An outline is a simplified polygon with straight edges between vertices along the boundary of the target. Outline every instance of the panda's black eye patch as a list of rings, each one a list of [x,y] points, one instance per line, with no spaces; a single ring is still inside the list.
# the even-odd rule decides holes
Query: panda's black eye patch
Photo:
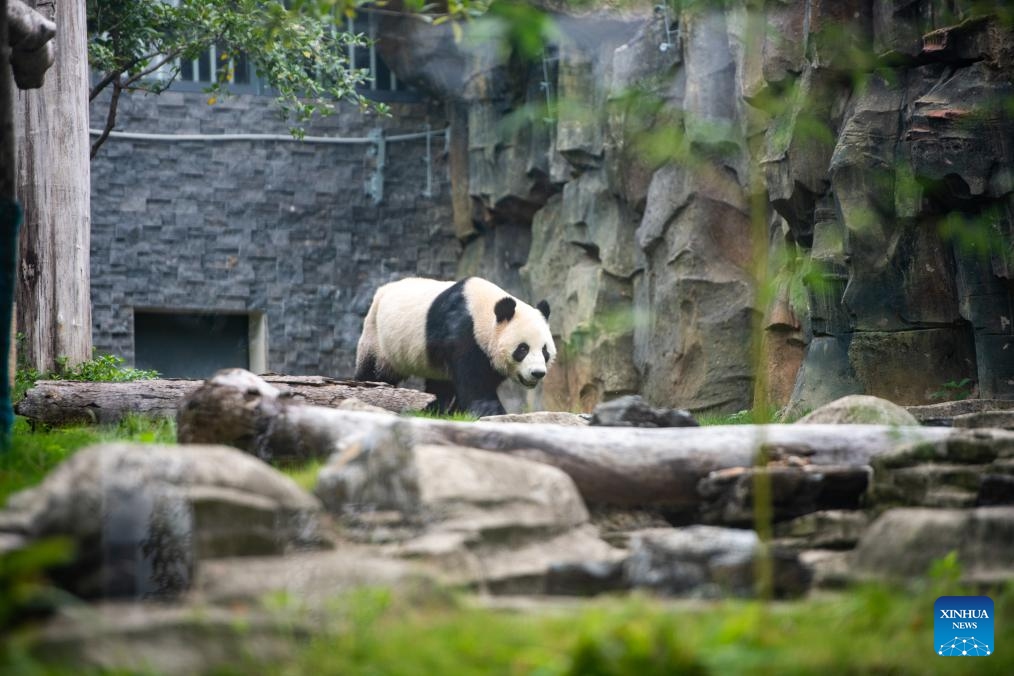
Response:
[[[550,355],[547,346],[544,345],[542,349],[542,354],[544,358],[544,360],[548,363],[550,359]]]
[[[513,359],[518,362],[523,361],[528,354],[530,349],[527,343],[520,343],[513,353]]]

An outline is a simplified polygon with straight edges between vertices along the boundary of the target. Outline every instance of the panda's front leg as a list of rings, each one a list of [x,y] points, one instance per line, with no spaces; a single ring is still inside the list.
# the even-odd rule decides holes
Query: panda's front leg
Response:
[[[455,408],[460,411],[469,413],[478,417],[490,415],[501,415],[507,413],[497,395],[497,388],[504,379],[486,364],[473,363],[452,369],[452,381],[455,392]]]
[[[493,399],[484,399],[475,401],[463,410],[477,417],[481,417],[495,415],[502,415],[506,413],[505,409],[495,394]]]
[[[455,406],[455,390],[452,382],[441,380],[426,379],[425,384],[425,391],[435,395],[436,399],[427,406],[426,410],[433,413],[442,414],[446,414],[454,410]]]

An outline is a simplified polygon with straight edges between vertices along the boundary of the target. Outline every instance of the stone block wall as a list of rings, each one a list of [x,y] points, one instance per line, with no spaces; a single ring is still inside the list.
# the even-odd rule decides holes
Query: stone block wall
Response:
[[[383,201],[374,205],[364,186],[376,163],[367,144],[338,145],[257,140],[223,141],[108,140],[92,164],[92,237],[91,260],[94,345],[99,350],[134,360],[133,310],[265,314],[267,333],[267,369],[278,372],[350,377],[354,370],[355,345],[374,290],[387,281],[414,274],[446,278],[454,277],[460,246],[453,233],[445,145],[442,135],[432,139],[432,196],[427,197],[426,139],[387,143]],[[212,134],[235,133],[288,134],[288,125],[279,118],[270,96],[238,95],[209,106],[205,93],[169,91],[159,96],[131,96],[119,102],[118,131],[169,134]],[[376,127],[391,135],[446,127],[443,107],[428,102],[392,103],[392,117],[363,116],[355,108],[307,127],[307,136],[365,137]],[[106,101],[92,105],[92,129],[105,120]]]

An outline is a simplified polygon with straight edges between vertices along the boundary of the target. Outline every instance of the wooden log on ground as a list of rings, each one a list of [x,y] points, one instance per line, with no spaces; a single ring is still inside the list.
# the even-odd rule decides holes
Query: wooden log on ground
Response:
[[[182,443],[220,443],[238,447],[267,460],[284,461],[325,458],[337,452],[336,463],[386,443],[455,445],[507,453],[554,465],[570,475],[589,505],[654,506],[678,510],[695,509],[701,502],[697,489],[698,482],[714,470],[751,465],[760,446],[775,460],[793,456],[815,465],[867,465],[872,457],[912,443],[938,444],[960,439],[965,443],[1001,443],[1014,450],[1014,433],[978,431],[976,437],[948,428],[820,425],[721,426],[694,428],[644,429],[474,422],[470,423],[379,415],[294,404],[279,396],[270,384],[240,369],[218,375],[188,397],[179,415],[178,436]]]
[[[73,424],[116,423],[131,413],[155,417],[175,417],[184,398],[199,388],[204,381],[179,379],[154,379],[118,383],[110,382],[38,381],[15,408],[16,412],[33,422],[56,426]],[[394,387],[387,384],[337,380],[318,376],[264,375],[264,380],[280,390],[288,399],[323,407],[335,407],[352,397],[394,412],[421,410],[433,399],[433,395],[414,390]]]

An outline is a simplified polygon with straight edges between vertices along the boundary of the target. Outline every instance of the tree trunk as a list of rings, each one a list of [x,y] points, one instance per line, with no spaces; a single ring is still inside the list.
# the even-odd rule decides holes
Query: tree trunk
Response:
[[[655,429],[607,427],[569,427],[541,424],[497,423],[459,423],[419,418],[404,418],[322,408],[285,401],[271,386],[249,372],[234,370],[226,377],[215,376],[189,396],[178,417],[178,436],[181,443],[220,443],[238,447],[267,460],[284,461],[327,458],[337,450],[349,458],[386,443],[455,445],[506,453],[553,465],[570,474],[588,505],[663,507],[676,513],[698,509],[703,502],[698,483],[715,470],[751,466],[760,448],[777,464],[795,456],[803,464],[823,466],[865,466],[875,456],[912,443],[945,443],[952,438],[963,443],[994,443],[992,435],[1001,435],[1008,445],[1014,437],[1011,433],[978,431],[979,437],[954,429],[863,425],[803,425],[737,426]]]
[[[13,122],[13,82],[10,64],[10,49],[8,43],[7,0],[0,0],[0,200],[14,201],[16,176],[15,169],[15,155]]]
[[[71,365],[91,358],[90,272],[89,268],[90,186],[88,112],[89,71],[87,61],[85,2],[69,0],[36,0],[35,9],[57,23],[57,57],[42,89],[18,92],[15,109],[18,138],[18,195],[26,213],[22,230],[17,295],[17,324],[24,335],[25,360],[40,372],[54,371],[58,358],[66,357]]]
[[[9,61],[10,51],[8,44],[7,0],[0,0],[0,361],[0,438],[0,452],[6,451],[13,420],[10,399],[14,369],[12,331],[13,297],[13,286],[15,278],[17,235],[20,222],[12,218],[16,207],[15,190],[15,155],[13,123],[12,74]]]
[[[62,381],[39,381],[16,407],[17,413],[33,422],[56,426],[73,424],[116,423],[131,413],[157,417],[174,417],[185,397],[196,390],[204,382],[196,380],[157,379],[118,383],[105,383]],[[325,407],[338,405],[350,397],[395,412],[420,410],[433,400],[433,396],[427,393],[380,384],[332,380],[315,376],[266,376],[265,380],[288,394],[290,399]]]

